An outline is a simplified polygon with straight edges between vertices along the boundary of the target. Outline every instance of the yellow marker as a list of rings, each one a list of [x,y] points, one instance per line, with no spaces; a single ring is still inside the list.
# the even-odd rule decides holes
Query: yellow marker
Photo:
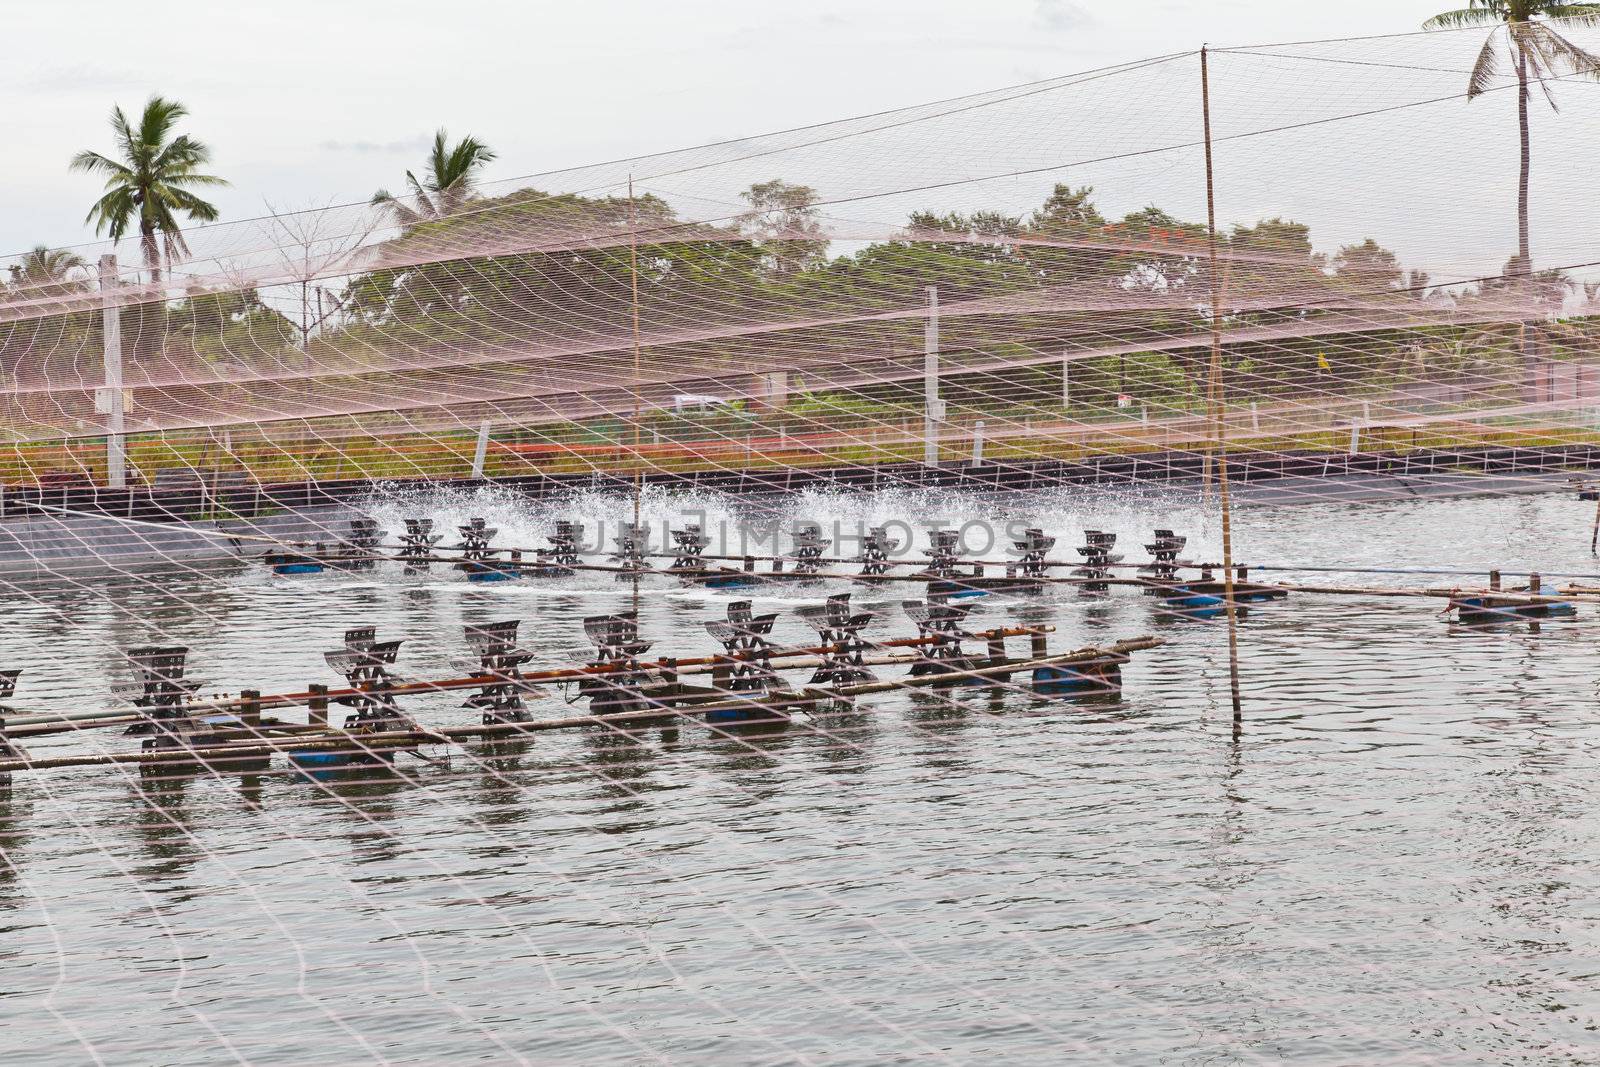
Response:
[[[1331,371],[1331,366],[1323,352],[1319,351],[1317,354],[1317,360],[1320,371]]]

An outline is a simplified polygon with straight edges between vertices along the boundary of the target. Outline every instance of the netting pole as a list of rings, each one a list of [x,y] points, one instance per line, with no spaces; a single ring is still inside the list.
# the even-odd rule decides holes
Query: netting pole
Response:
[[[1236,734],[1242,723],[1242,710],[1240,689],[1229,484],[1224,443],[1224,395],[1222,385],[1222,299],[1214,200],[1214,174],[1209,93],[1208,48],[1202,47],[1200,57],[1211,299],[1211,352],[1209,387],[1213,445],[1221,514],[1224,595],[1228,634],[1229,670],[1233,723]]]
[[[935,467],[939,466],[939,423],[943,414],[942,405],[939,394],[939,311],[937,287],[930,285],[927,289],[928,310],[925,327],[924,394],[925,403],[924,426],[924,462],[926,466]]]
[[[634,473],[633,496],[633,524],[636,529],[640,525],[643,469],[641,458],[642,430],[641,391],[642,378],[641,333],[638,270],[636,212],[632,174],[628,178],[628,208],[633,366],[633,455]],[[633,610],[636,614],[640,608],[640,575],[636,570],[632,577]]]
[[[112,489],[124,489],[126,485],[126,446],[124,432],[124,406],[121,331],[121,310],[115,294],[119,284],[116,255],[108,254],[100,257],[98,263],[100,288],[103,295],[103,351],[104,385],[100,393],[101,403],[96,406],[106,417],[106,485]]]

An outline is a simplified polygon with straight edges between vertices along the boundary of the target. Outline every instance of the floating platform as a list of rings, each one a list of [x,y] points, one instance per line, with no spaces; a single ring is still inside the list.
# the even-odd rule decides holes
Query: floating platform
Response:
[[[287,754],[288,761],[296,766],[314,770],[323,770],[380,765],[392,765],[395,758],[395,751],[369,751],[365,750],[345,752],[333,750],[290,750]]]
[[[465,571],[467,581],[481,583],[511,581],[527,576],[526,572],[518,565],[509,562],[487,561],[477,561],[459,565]]]
[[[1451,598],[1447,609],[1456,611],[1458,620],[1465,623],[1479,623],[1572,616],[1576,613],[1575,604],[1559,600],[1532,600],[1527,597],[1511,598],[1489,594],[1476,594]]]
[[[328,565],[327,561],[312,554],[293,552],[269,552],[262,557],[262,561],[277,575],[301,575],[322,573]]]
[[[1036,578],[1005,575],[981,576],[970,576],[949,578],[927,577],[929,595],[935,597],[977,597],[993,593],[1017,596],[1038,596],[1043,594],[1046,588],[1046,582]]]
[[[761,585],[778,576],[728,568],[691,576],[683,576],[685,581],[713,589],[728,589],[749,588]],[[790,579],[803,578],[804,576],[788,575]]]
[[[402,641],[379,641],[371,626],[349,630],[343,647],[324,654],[328,665],[346,677],[347,687],[313,685],[305,692],[270,695],[247,689],[235,697],[199,698],[200,682],[183,677],[186,649],[166,646],[128,650],[139,677],[130,706],[55,714],[6,715],[0,722],[0,773],[43,768],[132,765],[151,771],[261,771],[281,756],[289,766],[310,773],[393,764],[399,754],[425,746],[591,727],[616,730],[662,722],[698,721],[714,728],[782,725],[796,709],[854,702],[872,694],[963,686],[1015,687],[1019,675],[1039,695],[1111,694],[1120,690],[1120,668],[1132,652],[1160,645],[1159,638],[1141,637],[1106,646],[1052,653],[1046,645],[1050,626],[1010,626],[969,633],[963,627],[969,608],[939,600],[902,602],[918,636],[868,642],[859,631],[874,615],[851,610],[847,593],[799,611],[819,637],[813,646],[773,646],[769,637],[776,614],[755,615],[748,600],[729,603],[726,618],[706,622],[706,629],[726,650],[710,657],[639,659],[651,646],[639,638],[636,617],[628,613],[590,617],[583,624],[596,649],[595,660],[582,666],[522,672],[533,654],[515,644],[518,621],[469,625],[465,636],[477,659],[465,676],[421,681],[399,679],[391,672]],[[145,735],[139,751],[34,757],[13,745],[14,738],[129,726]],[[408,695],[473,690],[465,705],[482,710],[482,725],[425,728],[399,705]],[[588,714],[537,720],[523,702],[526,695],[574,682],[590,703]],[[263,716],[263,709],[308,707],[304,724]],[[342,728],[328,724],[330,705],[349,708]],[[1027,652],[1008,655],[1006,640],[1026,636]],[[901,678],[879,678],[875,671],[893,665],[909,669]],[[17,671],[0,672],[0,696],[16,681]],[[781,677],[790,671],[810,671],[806,682]]]
[[[1121,666],[1131,660],[1127,654],[1110,654],[1102,658],[1066,665],[1047,665],[1033,668],[1031,677],[1036,692],[1046,695],[1093,695],[1118,693],[1121,689]]]

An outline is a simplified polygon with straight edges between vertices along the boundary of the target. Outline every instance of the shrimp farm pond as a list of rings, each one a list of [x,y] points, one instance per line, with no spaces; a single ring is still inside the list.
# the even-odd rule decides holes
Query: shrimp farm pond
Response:
[[[646,492],[630,552],[633,501],[600,493],[534,503],[502,489],[368,498],[318,546],[247,545],[239,558],[11,578],[0,656],[10,679],[0,793],[0,911],[5,929],[0,1057],[7,1063],[966,1063],[1589,1062],[1599,1044],[1600,618],[1588,504],[1569,491],[1243,507],[1232,517],[1236,583],[1223,582],[1217,507],[1196,493],[1078,489],[1011,497],[943,491],[792,495],[777,502]],[[1231,710],[1226,608],[1235,607],[1243,714]],[[876,574],[866,545],[875,526],[892,541]]]

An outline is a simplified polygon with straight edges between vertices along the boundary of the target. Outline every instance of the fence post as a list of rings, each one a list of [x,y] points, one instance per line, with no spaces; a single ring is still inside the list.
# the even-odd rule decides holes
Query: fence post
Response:
[[[939,424],[945,415],[939,392],[939,311],[937,286],[928,286],[927,291],[927,313],[925,329],[924,376],[924,464],[936,468],[939,462]]]
[[[472,479],[483,479],[487,452],[490,434],[490,420],[484,420],[480,425],[471,473]]]
[[[972,445],[971,466],[978,467],[983,465],[983,454],[985,422],[980,420],[975,423],[973,432]]]
[[[124,434],[124,405],[121,330],[121,308],[115,296],[119,283],[116,255],[107,254],[100,257],[98,263],[100,288],[102,295],[102,331],[104,384],[98,395],[97,412],[106,415],[106,439],[107,487],[113,489],[124,489],[126,485],[126,442]]]
[[[240,719],[244,726],[250,729],[258,729],[261,724],[261,711],[260,692],[256,690],[242,690],[241,695],[241,706]]]

